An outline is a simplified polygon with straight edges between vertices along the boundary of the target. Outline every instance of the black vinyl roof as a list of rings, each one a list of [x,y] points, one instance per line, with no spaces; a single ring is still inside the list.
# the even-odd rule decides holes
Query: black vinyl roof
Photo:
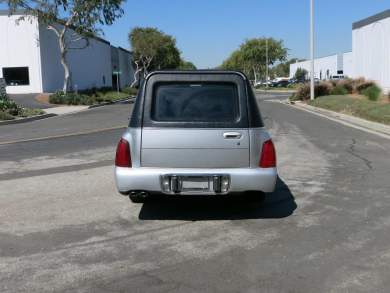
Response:
[[[143,81],[139,91],[129,124],[129,127],[143,127],[143,117],[144,111],[150,112],[150,110],[144,110],[145,100],[151,100],[153,94],[151,90],[147,90],[148,86],[153,87],[153,84],[160,81],[169,81],[198,80],[204,78],[206,82],[211,81],[223,82],[228,81],[234,81],[239,84],[240,102],[246,104],[242,109],[247,108],[241,113],[245,119],[242,122],[247,125],[239,127],[265,127],[259,111],[254,93],[248,80],[244,73],[237,71],[213,70],[167,70],[165,71],[159,71],[151,72]],[[198,128],[202,126],[195,123],[186,123],[186,126],[182,125],[179,127],[191,128],[193,127]],[[237,126],[227,125],[220,126],[219,124],[217,128],[234,128]],[[170,127],[176,127],[176,124],[172,123],[168,123]],[[212,127],[203,123],[202,127]]]
[[[360,28],[371,24],[387,18],[390,18],[390,9],[387,10],[382,12],[367,18],[357,22],[353,23],[353,30],[358,29]]]
[[[149,73],[145,79],[146,80],[148,80],[151,76],[156,75],[164,74],[165,75],[171,75],[169,74],[176,75],[180,74],[185,75],[200,75],[205,74],[226,75],[237,75],[241,77],[245,80],[247,80],[247,78],[245,74],[241,72],[237,71],[222,70],[208,69],[202,69],[200,70],[162,70],[156,71]]]

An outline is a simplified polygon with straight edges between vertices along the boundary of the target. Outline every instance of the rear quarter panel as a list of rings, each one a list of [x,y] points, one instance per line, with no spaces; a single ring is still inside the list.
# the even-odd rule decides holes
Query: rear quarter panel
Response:
[[[141,151],[142,130],[142,128],[140,127],[132,128],[134,127],[128,127],[122,136],[122,138],[126,139],[129,143],[132,163],[132,167],[141,167],[140,155]]]
[[[258,168],[259,166],[261,152],[263,143],[268,140],[272,138],[271,137],[267,130],[263,127],[259,128],[253,128],[249,129],[250,143],[250,167],[253,168]]]

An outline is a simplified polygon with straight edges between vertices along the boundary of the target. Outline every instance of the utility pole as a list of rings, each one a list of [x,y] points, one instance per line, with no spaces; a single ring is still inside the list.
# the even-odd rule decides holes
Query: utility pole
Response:
[[[120,81],[119,79],[120,79],[121,72],[120,70],[116,70],[112,72],[114,73],[112,74],[116,75],[116,82],[117,94],[119,100]]]
[[[310,99],[313,100],[314,100],[315,96],[314,85],[315,87],[314,80],[314,72],[315,68],[314,63],[314,0],[310,0],[310,44],[311,64],[311,76],[310,95]]]
[[[119,100],[119,72],[117,75],[117,96]]]
[[[266,38],[266,88],[268,88],[268,82],[269,70],[268,66],[269,62],[268,44],[268,38]]]

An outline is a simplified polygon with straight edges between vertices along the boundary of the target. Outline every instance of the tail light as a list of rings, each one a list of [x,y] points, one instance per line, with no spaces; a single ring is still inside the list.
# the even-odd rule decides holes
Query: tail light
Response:
[[[262,150],[262,152],[260,158],[259,166],[262,168],[272,168],[276,167],[276,153],[274,145],[271,139],[269,139],[263,143]]]
[[[115,162],[115,165],[118,167],[132,167],[131,157],[130,152],[130,147],[128,141],[122,138],[121,139],[117,146]]]

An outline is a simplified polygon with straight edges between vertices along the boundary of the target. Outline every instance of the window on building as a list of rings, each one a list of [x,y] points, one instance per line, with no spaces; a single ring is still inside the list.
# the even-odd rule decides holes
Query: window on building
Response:
[[[3,78],[5,79],[7,85],[9,86],[28,85],[30,84],[28,67],[6,67],[2,69],[3,74]]]

